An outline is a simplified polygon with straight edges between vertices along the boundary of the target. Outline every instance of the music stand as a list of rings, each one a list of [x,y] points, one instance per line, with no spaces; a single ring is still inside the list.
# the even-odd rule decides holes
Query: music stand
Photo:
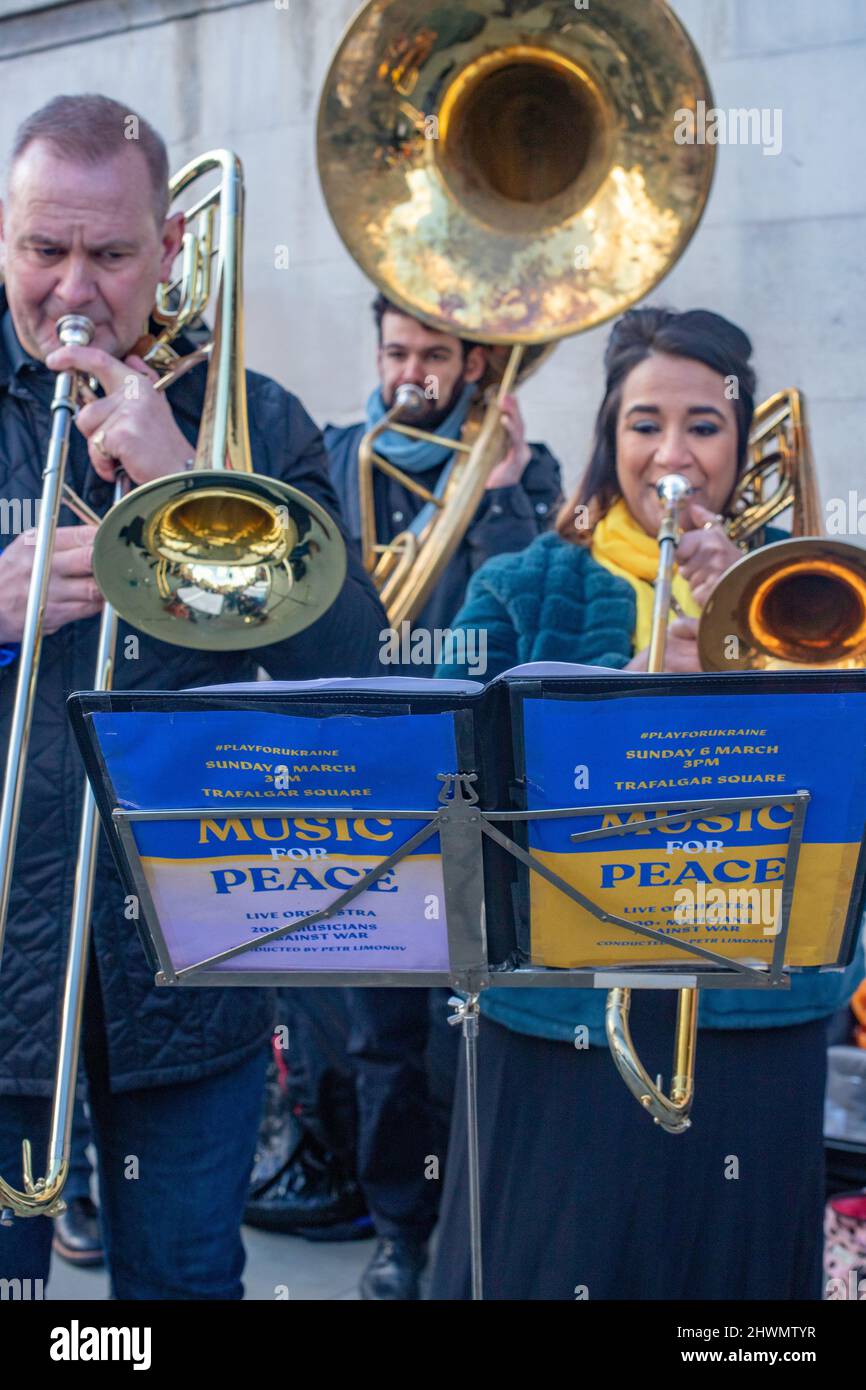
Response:
[[[575,832],[570,838],[580,844],[624,837],[635,829],[620,818],[647,809],[647,801],[612,801],[531,809],[482,807],[478,786],[479,772],[444,769],[435,772],[440,785],[436,806],[375,806],[375,816],[391,821],[420,823],[407,839],[322,908],[179,965],[157,906],[137,836],[143,826],[237,820],[239,809],[211,804],[136,807],[120,805],[93,720],[94,713],[139,714],[155,699],[167,714],[182,708],[190,696],[93,696],[73,697],[73,719],[103,819],[123,875],[141,905],[140,926],[161,986],[267,985],[450,986],[464,996],[450,1001],[455,1011],[449,1022],[460,1025],[465,1053],[472,1294],[478,1300],[483,1295],[477,1099],[477,1044],[481,994],[486,987],[577,988],[788,988],[791,979],[785,968],[796,877],[810,793],[806,788],[766,795],[652,800],[652,818],[641,823],[657,832],[685,815],[704,816],[783,805],[791,811],[778,920],[775,924],[769,962],[750,963],[611,913],[550,868],[539,855],[502,829],[504,822],[519,828],[562,819],[615,820],[619,823]],[[238,958],[332,920],[378,881],[438,839],[448,958],[435,969],[242,969],[231,966]],[[539,877],[597,921],[663,947],[683,963],[653,967],[551,968],[516,958],[491,959],[486,922],[485,841],[528,874]],[[274,796],[244,801],[241,816],[354,823],[371,816],[371,806],[334,806]],[[480,697],[467,693],[460,709],[464,749],[468,746],[465,712]],[[864,865],[861,853],[852,896],[862,905]],[[853,950],[850,931],[844,941]]]

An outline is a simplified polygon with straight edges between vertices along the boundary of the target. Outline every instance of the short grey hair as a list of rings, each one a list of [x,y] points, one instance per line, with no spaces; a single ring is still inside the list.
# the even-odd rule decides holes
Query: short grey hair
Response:
[[[33,142],[43,140],[71,161],[93,166],[137,148],[146,161],[152,187],[152,203],[157,226],[161,229],[169,208],[169,170],[167,150],[163,139],[145,119],[120,102],[99,94],[57,96],[24,120],[16,131],[9,162],[10,177],[16,163]]]

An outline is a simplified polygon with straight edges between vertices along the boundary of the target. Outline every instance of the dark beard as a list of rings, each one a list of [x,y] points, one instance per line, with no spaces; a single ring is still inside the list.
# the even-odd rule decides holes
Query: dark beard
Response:
[[[427,402],[427,408],[424,412],[408,417],[402,422],[434,433],[453,410],[465,387],[465,373],[461,372],[453,388],[450,396],[446,404],[433,400]],[[394,404],[394,393],[393,392],[389,408]]]

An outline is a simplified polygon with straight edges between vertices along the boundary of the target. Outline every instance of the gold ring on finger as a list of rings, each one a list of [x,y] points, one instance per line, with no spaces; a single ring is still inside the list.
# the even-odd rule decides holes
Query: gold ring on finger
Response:
[[[107,448],[105,442],[105,430],[101,428],[93,435],[93,444],[99,454],[107,460],[113,457]]]

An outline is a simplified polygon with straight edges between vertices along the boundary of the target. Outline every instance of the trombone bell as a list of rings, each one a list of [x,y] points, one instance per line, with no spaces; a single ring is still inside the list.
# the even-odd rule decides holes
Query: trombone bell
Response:
[[[322,616],[338,596],[346,574],[346,550],[335,522],[312,498],[277,480],[245,472],[200,470],[159,479],[138,488],[109,512],[96,536],[93,561],[95,580],[130,624],[162,641],[202,650],[240,650],[286,639]]]
[[[850,544],[817,537],[803,537],[772,544],[744,557],[727,572],[707,602],[699,627],[699,653],[704,671],[862,668],[866,663],[866,551]]]

